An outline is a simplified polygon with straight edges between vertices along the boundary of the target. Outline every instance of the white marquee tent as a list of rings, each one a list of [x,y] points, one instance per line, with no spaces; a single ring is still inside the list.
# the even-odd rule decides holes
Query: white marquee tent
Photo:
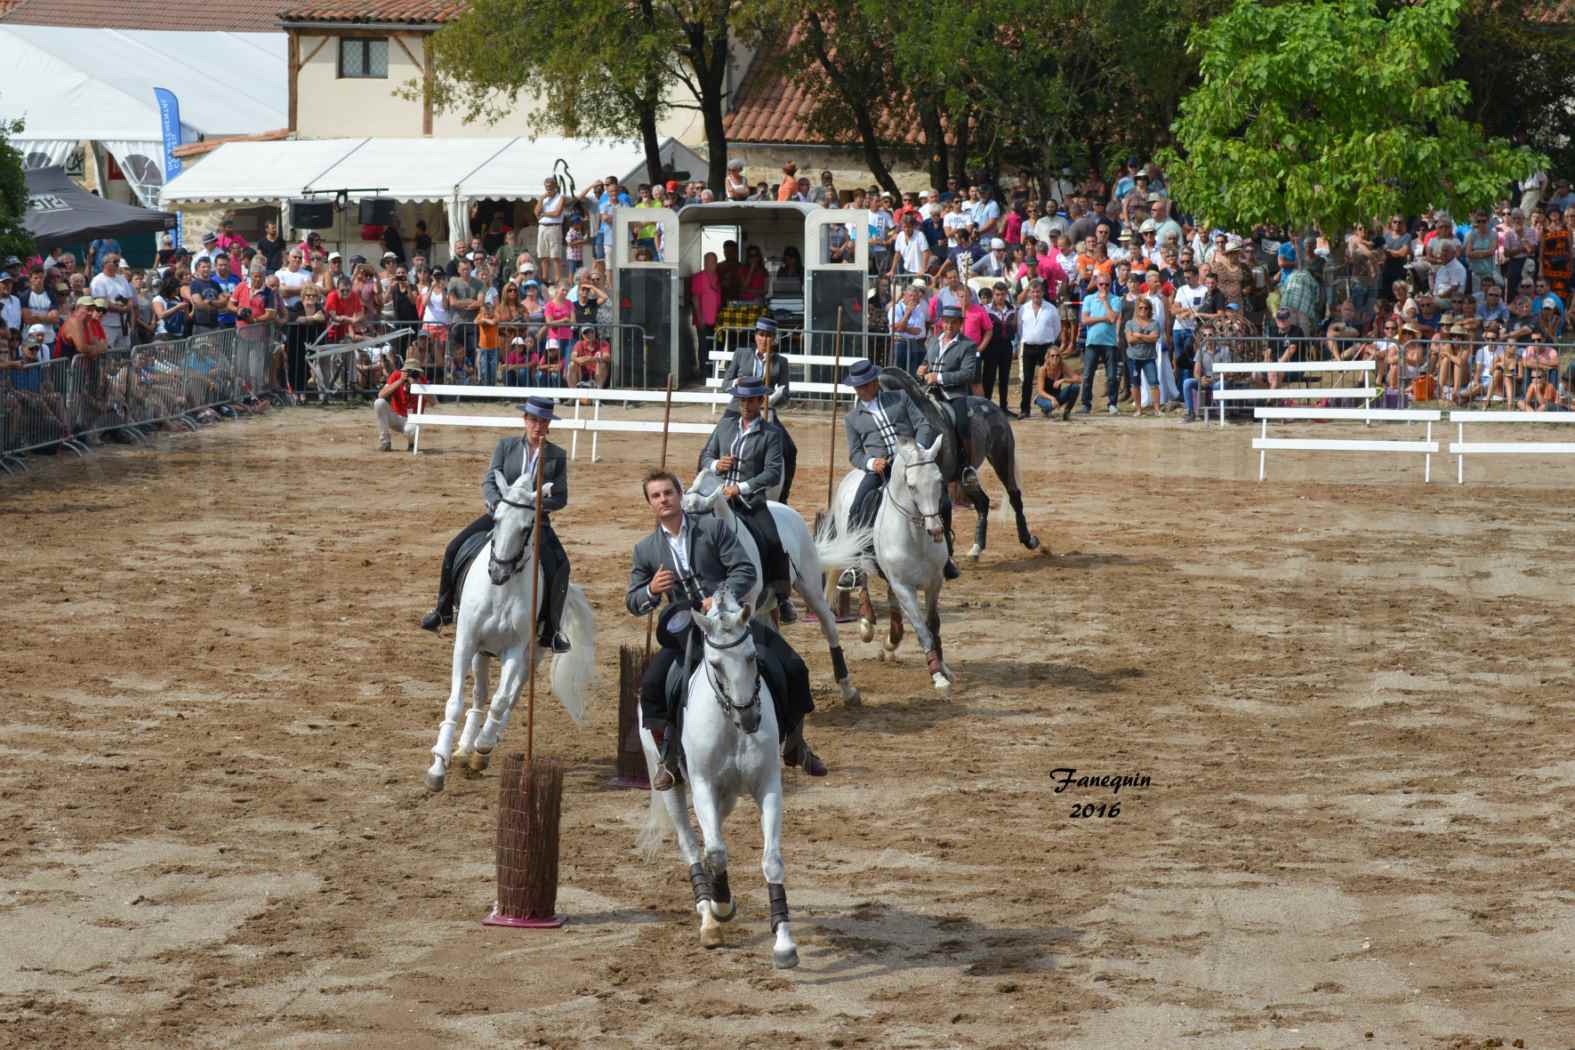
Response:
[[[164,175],[163,135],[153,88],[162,86],[175,94],[180,106],[184,142],[194,142],[202,135],[254,134],[287,126],[287,38],[281,33],[182,32],[36,26],[0,24],[0,68],[7,72],[0,94],[0,117],[25,120],[24,131],[13,139],[29,168],[62,165],[83,140],[98,141],[115,159],[141,203],[157,208]]]
[[[160,201],[168,210],[199,203],[278,203],[348,190],[348,198],[390,197],[402,202],[442,202],[452,230],[466,227],[466,206],[474,200],[536,197],[559,160],[565,162],[581,193],[594,178],[613,175],[630,182],[649,181],[643,148],[639,142],[524,137],[516,138],[379,138],[225,143],[167,185]],[[670,138],[660,145],[665,167],[703,178],[707,168],[702,157]]]

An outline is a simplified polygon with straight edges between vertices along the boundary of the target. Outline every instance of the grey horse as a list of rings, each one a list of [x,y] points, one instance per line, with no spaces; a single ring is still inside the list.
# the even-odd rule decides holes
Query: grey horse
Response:
[[[1005,488],[1015,516],[1019,541],[1029,550],[1039,549],[1041,541],[1030,530],[1024,511],[1018,475],[1014,433],[1007,418],[998,405],[988,398],[972,396],[967,398],[971,456],[966,464],[956,438],[949,411],[933,398],[926,387],[906,370],[886,366],[881,373],[882,388],[907,392],[937,432],[944,436],[941,464],[943,475],[951,485],[954,501],[959,493],[965,496],[977,513],[975,543],[967,553],[970,559],[977,560],[986,547],[990,501],[977,482],[977,469],[986,459]],[[970,466],[971,485],[963,483],[963,469]]]

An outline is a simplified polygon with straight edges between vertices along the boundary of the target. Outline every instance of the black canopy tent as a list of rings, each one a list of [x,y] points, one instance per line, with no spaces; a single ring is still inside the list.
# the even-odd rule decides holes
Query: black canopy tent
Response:
[[[57,246],[76,244],[102,238],[122,238],[140,234],[153,234],[175,228],[176,216],[172,213],[107,200],[80,189],[59,166],[33,169],[25,172],[30,206],[23,222],[42,252]]]

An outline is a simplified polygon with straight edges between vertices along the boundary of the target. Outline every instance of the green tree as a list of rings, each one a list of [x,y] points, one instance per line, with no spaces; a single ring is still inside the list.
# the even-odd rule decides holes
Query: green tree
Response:
[[[1557,17],[1549,0],[1468,0],[1456,36],[1458,54],[1450,73],[1468,83],[1472,100],[1465,114],[1489,132],[1553,156],[1555,170],[1564,171],[1575,165],[1575,143],[1571,143],[1569,100],[1575,97],[1575,8]]]
[[[34,253],[34,242],[24,223],[30,205],[22,155],[10,141],[24,130],[24,122],[19,119],[0,122],[0,256],[15,255],[24,259]]]
[[[458,111],[466,120],[493,119],[524,104],[533,107],[532,129],[573,135],[636,136],[642,141],[649,166],[661,170],[656,125],[670,109],[691,109],[701,113],[707,140],[710,185],[720,191],[726,172],[727,148],[723,119],[726,108],[730,41],[746,32],[747,0],[476,0],[464,14],[434,34],[435,75],[430,86],[411,81],[400,89],[405,97],[418,98],[429,89],[437,106]]]
[[[1501,198],[1506,185],[1546,161],[1533,152],[1490,137],[1462,114],[1471,101],[1465,82],[1445,76],[1455,57],[1454,32],[1464,0],[1432,0],[1383,13],[1375,0],[1295,0],[1269,7],[1252,0],[1237,0],[1230,12],[1193,31],[1188,46],[1200,60],[1201,82],[1183,101],[1174,128],[1178,147],[1161,153],[1178,203],[1212,223],[1240,229],[1268,222],[1318,227],[1328,234],[1336,265],[1343,263],[1344,231],[1354,225],[1441,205],[1458,214]]]

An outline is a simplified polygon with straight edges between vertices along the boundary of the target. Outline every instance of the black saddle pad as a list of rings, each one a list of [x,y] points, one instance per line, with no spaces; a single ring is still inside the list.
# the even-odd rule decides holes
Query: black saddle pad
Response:
[[[703,645],[697,638],[694,645],[693,662],[686,666],[683,660],[675,661],[669,670],[663,687],[669,710],[676,713],[675,725],[681,727],[684,707],[687,701],[687,684],[690,676],[703,658]],[[787,683],[785,671],[779,659],[761,643],[757,633],[756,642],[758,664],[765,676],[765,685],[769,688],[774,701],[779,705],[787,695]],[[762,625],[756,624],[751,627],[752,631],[770,630]]]
[[[455,585],[454,606],[456,610],[460,607],[460,601],[465,581],[471,564],[481,552],[485,550],[490,542],[492,531],[488,530],[473,535],[462,545],[456,557],[454,581]]]

